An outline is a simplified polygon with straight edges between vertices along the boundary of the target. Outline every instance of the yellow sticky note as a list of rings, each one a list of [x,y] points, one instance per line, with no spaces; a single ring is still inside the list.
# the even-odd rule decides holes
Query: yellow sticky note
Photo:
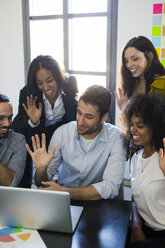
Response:
[[[160,58],[160,48],[155,48],[159,58]]]

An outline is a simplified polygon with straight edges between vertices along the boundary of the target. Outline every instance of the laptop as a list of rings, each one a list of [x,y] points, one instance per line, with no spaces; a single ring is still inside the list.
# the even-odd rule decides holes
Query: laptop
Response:
[[[51,231],[70,233],[74,232],[80,218],[81,214],[84,208],[80,206],[70,206],[70,196],[67,192],[43,190],[22,188],[10,187],[0,186],[0,224],[3,225],[18,227]]]

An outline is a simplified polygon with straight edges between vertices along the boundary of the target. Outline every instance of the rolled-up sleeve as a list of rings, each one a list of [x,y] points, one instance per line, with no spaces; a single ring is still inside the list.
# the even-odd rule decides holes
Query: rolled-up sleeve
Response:
[[[126,155],[125,142],[124,136],[120,133],[116,132],[116,134],[112,137],[111,141],[109,158],[108,158],[106,167],[104,171],[102,181],[94,184],[93,185],[99,194],[103,199],[113,198],[118,195],[118,193],[121,183],[122,183],[124,174],[125,166]]]

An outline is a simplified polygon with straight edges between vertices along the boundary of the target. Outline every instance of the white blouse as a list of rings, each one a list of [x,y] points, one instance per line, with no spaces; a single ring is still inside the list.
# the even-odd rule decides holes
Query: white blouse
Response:
[[[131,172],[132,192],[135,203],[140,214],[145,221],[145,224],[154,230],[165,230],[165,177],[162,171],[159,167],[158,157],[158,153],[156,152],[146,159],[142,158],[143,149],[137,153],[133,155],[131,162]]]

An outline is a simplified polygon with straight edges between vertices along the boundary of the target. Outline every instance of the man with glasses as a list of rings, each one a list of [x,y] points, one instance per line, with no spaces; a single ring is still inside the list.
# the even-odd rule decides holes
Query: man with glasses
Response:
[[[8,97],[2,94],[0,94],[0,185],[3,186],[19,186],[19,184],[23,176],[26,164],[26,157],[27,153],[25,145],[26,141],[23,135],[15,133],[14,131],[9,128],[11,128],[13,112],[12,106]]]

